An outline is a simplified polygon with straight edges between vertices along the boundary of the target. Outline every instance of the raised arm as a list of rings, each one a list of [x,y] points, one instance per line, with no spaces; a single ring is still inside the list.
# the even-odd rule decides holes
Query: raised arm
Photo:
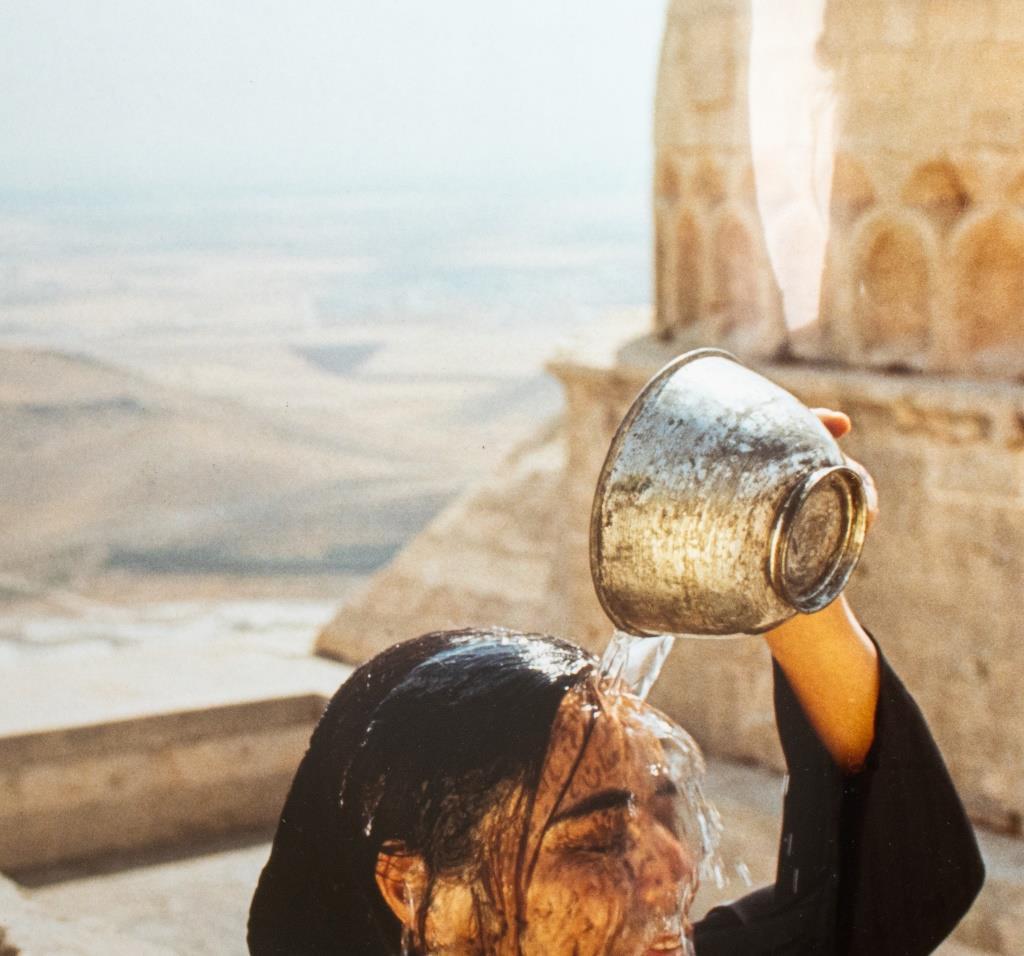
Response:
[[[696,956],[764,956],[782,952],[798,954],[825,953],[847,956],[921,956],[933,952],[971,905],[982,884],[985,872],[972,828],[921,712],[856,618],[842,596],[818,614],[798,616],[765,635],[776,662],[775,713],[789,773],[775,883],[726,906],[717,907],[695,925]],[[847,416],[819,409],[819,416],[837,438],[850,429]],[[865,473],[871,515],[876,509],[873,483]]]
[[[814,614],[800,614],[764,635],[771,651],[797,696],[811,724],[836,763],[845,771],[852,772],[860,768],[870,749],[873,738],[879,687],[878,662],[875,647],[856,618],[845,597],[841,596],[826,608]],[[840,438],[850,430],[850,420],[845,414],[825,409],[816,409],[818,416],[834,437]],[[877,512],[877,497],[870,476],[860,468],[868,490],[869,523]]]

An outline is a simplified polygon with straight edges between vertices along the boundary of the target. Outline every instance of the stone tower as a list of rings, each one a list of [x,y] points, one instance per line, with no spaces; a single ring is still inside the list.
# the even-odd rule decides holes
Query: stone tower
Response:
[[[747,87],[751,20],[750,0],[719,0],[709,3],[675,1],[669,6],[659,68],[655,112],[655,324],[659,336],[710,339],[746,354],[770,355],[785,343],[785,330],[773,276],[765,248],[757,204],[751,152]]]
[[[1024,5],[1018,0],[829,0],[821,5],[816,61],[829,80],[834,109],[828,230],[817,320],[787,334],[778,321],[780,304],[764,249],[754,170],[770,169],[774,158],[752,154],[748,135],[751,32],[750,4],[675,0],[670,9],[660,73],[656,112],[656,327],[661,335],[689,338],[688,329],[752,356],[788,351],[804,358],[842,364],[1011,378],[1024,375]]]

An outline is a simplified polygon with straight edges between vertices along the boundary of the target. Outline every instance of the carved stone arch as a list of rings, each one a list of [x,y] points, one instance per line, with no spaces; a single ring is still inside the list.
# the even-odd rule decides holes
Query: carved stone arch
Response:
[[[655,186],[655,193],[657,199],[673,202],[679,199],[682,194],[682,178],[676,158],[671,151],[662,149],[658,153],[656,163]]]
[[[1006,197],[1010,203],[1024,206],[1024,172],[1020,172],[1011,182],[1006,193]]]
[[[902,195],[903,202],[920,209],[944,228],[948,228],[967,211],[971,203],[971,197],[956,166],[948,160],[937,160],[920,165],[913,173],[905,185]]]
[[[852,310],[855,338],[868,359],[887,363],[896,362],[919,366],[925,363],[931,340],[931,326],[934,280],[937,255],[936,243],[919,222],[910,217],[895,215],[890,211],[882,211],[863,224],[852,239],[853,271]]]
[[[695,324],[702,318],[703,292],[705,279],[703,266],[705,237],[699,221],[693,210],[684,209],[677,220],[675,232],[675,257],[676,323],[681,329]]]
[[[831,217],[843,223],[852,223],[870,209],[877,201],[876,191],[868,174],[863,165],[855,158],[845,153],[838,153],[835,158],[833,170],[830,205]]]
[[[759,290],[758,265],[760,258],[754,230],[744,217],[732,210],[727,210],[715,220],[712,242],[712,295],[711,310],[720,333],[727,335],[739,328],[757,321],[759,316]]]
[[[960,328],[960,342],[973,353],[990,352],[1004,346],[1012,346],[1016,351],[1024,337],[1024,215],[1004,210],[971,220],[957,234],[954,245],[956,315]],[[1013,356],[1005,356],[1007,361],[994,364],[1014,364]],[[1024,361],[1017,359],[1015,365],[1024,365]]]
[[[726,199],[727,195],[726,177],[720,166],[712,161],[706,159],[700,164],[693,177],[694,196],[708,208],[714,208]]]

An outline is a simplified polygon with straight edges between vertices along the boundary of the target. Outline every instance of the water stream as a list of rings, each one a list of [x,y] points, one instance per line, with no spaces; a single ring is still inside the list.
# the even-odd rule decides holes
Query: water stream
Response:
[[[697,850],[700,858],[698,873],[700,880],[711,880],[719,889],[730,883],[720,852],[723,825],[717,810],[704,794],[705,765],[700,749],[685,731],[652,709],[645,718],[648,728],[656,734],[662,747],[669,770],[680,791],[680,818],[687,841]],[[637,636],[616,629],[601,657],[600,673],[603,680],[644,701],[656,682],[678,635]],[[749,869],[743,861],[738,861],[733,869],[747,887],[751,885]],[[683,934],[682,945],[687,956],[693,956],[693,946],[688,934]],[[685,914],[696,885],[683,902],[682,910]]]
[[[630,692],[641,699],[646,700],[663,667],[675,643],[676,636],[669,634],[650,637],[639,637],[617,629],[613,634],[601,658],[600,667],[601,676],[615,683],[620,682],[628,688]]]

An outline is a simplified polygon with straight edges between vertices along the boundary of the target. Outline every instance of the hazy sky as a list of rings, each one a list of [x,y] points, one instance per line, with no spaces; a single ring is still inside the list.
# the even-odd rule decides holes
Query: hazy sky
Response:
[[[631,187],[648,182],[654,80],[665,0],[433,0],[295,0],[289,3],[260,0],[0,0],[0,191],[161,188],[379,188],[494,183],[501,188],[523,180],[556,179],[603,186],[620,182]]]

